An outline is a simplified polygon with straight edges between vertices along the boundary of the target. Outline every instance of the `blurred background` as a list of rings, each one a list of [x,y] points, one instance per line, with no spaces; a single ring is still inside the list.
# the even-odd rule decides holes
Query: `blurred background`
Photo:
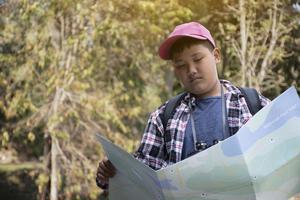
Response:
[[[228,79],[237,85],[257,88],[266,96],[273,99],[293,84],[300,92],[300,2],[283,0],[96,0],[0,0],[0,198],[4,200],[25,200],[46,199],[57,200],[83,199],[90,200],[101,199],[101,190],[95,185],[95,174],[98,163],[103,157],[101,146],[95,140],[94,134],[98,131],[129,152],[133,152],[138,145],[150,112],[168,99],[181,91],[180,85],[171,72],[170,63],[160,60],[157,52],[160,43],[175,26],[183,22],[198,21],[207,27],[211,32],[222,52],[222,62],[218,67],[220,78]]]

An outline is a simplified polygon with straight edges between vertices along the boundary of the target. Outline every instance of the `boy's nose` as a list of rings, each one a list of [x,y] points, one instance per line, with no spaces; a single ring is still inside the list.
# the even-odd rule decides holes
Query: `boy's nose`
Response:
[[[196,67],[193,63],[189,63],[191,64],[188,64],[187,71],[188,74],[195,74],[197,71]]]

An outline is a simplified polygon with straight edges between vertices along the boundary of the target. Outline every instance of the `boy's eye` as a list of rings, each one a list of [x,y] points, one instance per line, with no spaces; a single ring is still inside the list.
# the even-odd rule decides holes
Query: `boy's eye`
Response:
[[[179,64],[181,65],[175,65],[176,68],[182,68],[186,65],[183,64]]]
[[[197,62],[198,62],[202,60],[202,58],[196,58],[192,61]]]
[[[176,62],[172,64],[177,68],[181,68],[185,66],[185,63],[183,62]]]

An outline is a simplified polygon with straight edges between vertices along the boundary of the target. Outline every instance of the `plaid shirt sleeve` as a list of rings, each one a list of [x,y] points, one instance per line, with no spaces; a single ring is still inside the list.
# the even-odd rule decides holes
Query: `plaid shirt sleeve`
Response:
[[[164,104],[160,107],[150,115],[149,119],[142,138],[141,143],[138,149],[135,153],[134,155],[138,160],[147,165],[155,170],[157,170],[166,166],[167,166],[167,162],[165,160],[165,151],[164,134],[164,130],[162,122],[160,116],[164,111],[165,107],[166,104]]]

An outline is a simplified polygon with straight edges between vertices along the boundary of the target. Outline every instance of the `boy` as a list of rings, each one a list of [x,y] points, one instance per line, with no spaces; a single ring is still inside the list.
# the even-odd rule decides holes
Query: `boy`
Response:
[[[167,103],[162,105],[150,115],[140,146],[134,156],[139,160],[155,170],[162,168],[180,161],[208,148],[213,145],[235,134],[238,130],[244,124],[252,117],[244,96],[239,89],[226,80],[219,80],[216,66],[221,60],[220,50],[216,46],[214,41],[210,33],[205,27],[198,23],[194,22],[178,25],[165,41],[161,45],[159,49],[159,54],[162,59],[172,61],[174,72],[186,91],[182,96],[167,122],[166,126],[164,127],[163,117]],[[99,163],[96,180],[98,185],[104,189],[107,187],[108,179],[116,173],[115,169],[108,159],[106,158]],[[268,104],[269,100],[259,94],[259,100],[262,107]]]

